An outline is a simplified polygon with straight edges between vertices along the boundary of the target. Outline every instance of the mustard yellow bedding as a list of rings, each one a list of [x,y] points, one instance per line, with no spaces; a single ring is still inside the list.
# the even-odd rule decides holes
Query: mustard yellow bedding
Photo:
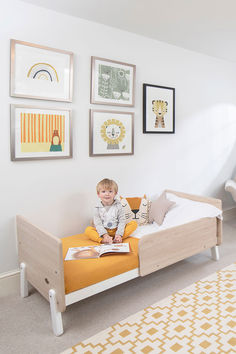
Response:
[[[129,237],[123,241],[125,242],[129,242],[131,250],[130,254],[120,255],[113,255],[101,257],[97,259],[88,259],[64,261],[64,270],[65,292],[67,294],[94,284],[131,270],[136,268],[139,266],[138,253],[138,242],[139,240],[133,237]],[[62,238],[63,254],[63,259],[65,258],[68,248],[92,245],[97,245],[97,243],[92,241],[84,234],[76,235]]]

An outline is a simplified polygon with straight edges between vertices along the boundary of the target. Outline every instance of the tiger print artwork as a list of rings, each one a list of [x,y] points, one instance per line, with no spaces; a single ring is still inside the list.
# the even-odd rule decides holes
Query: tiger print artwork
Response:
[[[164,117],[167,112],[168,101],[158,100],[153,100],[152,103],[152,110],[156,116],[155,123],[154,127],[157,128],[159,127],[159,125],[163,128],[165,128],[165,124]]]
[[[125,211],[125,215],[127,223],[133,220],[137,222],[139,226],[140,225],[144,225],[148,223],[149,202],[146,198],[146,196],[142,197],[144,198],[138,197],[130,198],[126,198],[120,197],[121,199],[121,204]]]

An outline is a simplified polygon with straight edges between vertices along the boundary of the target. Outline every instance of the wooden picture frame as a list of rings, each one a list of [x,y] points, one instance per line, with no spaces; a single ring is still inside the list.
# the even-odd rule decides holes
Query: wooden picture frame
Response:
[[[71,110],[58,108],[46,108],[21,105],[11,105],[11,161],[24,160],[36,160],[47,159],[70,158],[72,157],[72,125]]]
[[[11,39],[11,68],[10,95],[13,97],[17,97],[59,101],[72,102],[73,84],[73,53],[68,51],[57,49],[17,40]]]
[[[109,105],[134,107],[135,91],[135,84],[136,66],[132,64],[96,57],[91,57],[91,103],[98,104]]]
[[[175,88],[155,85],[145,83],[143,86],[143,133],[161,134],[162,133],[175,133]]]
[[[89,146],[89,156],[101,156],[134,155],[134,113],[132,112],[109,111],[103,110],[94,110],[90,109],[90,123]]]

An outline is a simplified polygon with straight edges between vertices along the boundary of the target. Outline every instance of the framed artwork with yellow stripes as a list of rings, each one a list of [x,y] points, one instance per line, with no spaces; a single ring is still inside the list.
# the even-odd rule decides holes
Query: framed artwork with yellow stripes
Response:
[[[19,105],[11,105],[11,161],[22,160],[51,159],[66,158],[72,158],[72,125],[71,110],[67,109],[40,108],[31,106]]]
[[[10,94],[14,97],[20,97],[38,99],[61,101],[72,102],[73,78],[73,53],[68,51],[51,48],[27,42],[11,39],[11,78],[10,82],[11,86]]]

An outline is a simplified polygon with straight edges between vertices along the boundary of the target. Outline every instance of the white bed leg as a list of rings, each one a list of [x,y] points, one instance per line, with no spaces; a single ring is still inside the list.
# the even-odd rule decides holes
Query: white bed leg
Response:
[[[219,259],[219,246],[215,245],[217,246],[212,247],[211,250],[211,255],[213,260],[218,261]]]
[[[63,332],[63,328],[61,312],[58,311],[57,308],[56,293],[54,289],[50,289],[49,292],[49,296],[51,315],[52,325],[53,331],[56,336],[60,336]]]
[[[23,298],[28,296],[28,282],[26,278],[26,267],[25,263],[22,262],[20,265],[20,293],[22,298],[23,296]]]

